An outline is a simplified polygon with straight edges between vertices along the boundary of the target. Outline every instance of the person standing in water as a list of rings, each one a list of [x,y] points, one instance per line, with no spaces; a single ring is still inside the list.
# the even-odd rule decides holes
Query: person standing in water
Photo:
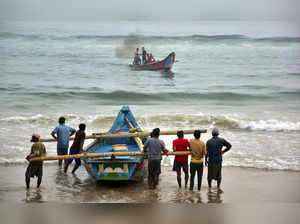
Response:
[[[29,164],[26,170],[25,176],[26,188],[29,189],[30,187],[30,178],[32,178],[35,176],[38,178],[37,183],[37,188],[39,188],[42,181],[43,171],[43,161],[36,161],[30,162],[30,158],[31,159],[35,157],[39,157],[46,156],[46,150],[45,146],[42,142],[38,141],[40,140],[40,134],[36,133],[32,135],[31,142],[33,142],[33,144],[31,148],[31,152],[30,153],[26,158],[29,162]]]
[[[215,127],[212,131],[212,135],[213,137],[209,140],[207,141],[206,145],[207,151],[207,155],[205,158],[205,165],[208,166],[208,177],[207,175],[208,185],[210,189],[211,187],[212,180],[216,180],[217,182],[217,187],[219,192],[221,193],[223,192],[220,187],[221,183],[222,175],[221,170],[222,172],[222,165],[223,157],[222,159],[223,154],[230,150],[232,146],[231,144],[224,139],[219,137],[219,130]],[[223,151],[222,148],[225,146],[226,147]]]
[[[173,171],[176,171],[177,173],[177,180],[179,188],[181,188],[181,167],[185,175],[185,188],[187,188],[188,180],[189,180],[188,167],[188,155],[176,155],[174,161],[173,167]],[[189,141],[186,139],[184,139],[184,132],[182,131],[178,131],[177,133],[178,139],[174,140],[173,143],[173,151],[176,152],[185,151],[187,152],[190,147]]]
[[[70,150],[69,155],[74,155],[78,154],[83,153],[83,148],[84,142],[86,135],[85,133],[86,125],[82,123],[79,126],[79,130],[76,132],[75,137],[75,138],[71,147],[70,146]],[[77,159],[75,159],[75,165],[72,171],[73,175],[74,174],[76,170],[80,167],[81,163],[81,159],[79,158]],[[68,169],[68,166],[72,163],[73,159],[68,159],[67,161],[66,159],[64,171],[66,173]]]
[[[57,155],[68,155],[69,141],[70,136],[74,135],[76,131],[76,130],[70,127],[65,125],[65,119],[64,117],[60,117],[59,120],[59,125],[53,130],[51,134],[53,138],[57,140]],[[62,165],[62,160],[59,160],[58,163],[59,167],[63,166]]]
[[[158,184],[159,180],[159,175],[161,171],[161,152],[167,153],[168,151],[165,147],[165,145],[163,141],[159,139],[160,132],[160,128],[155,128],[152,132],[153,137],[147,139],[144,145],[144,150],[148,155],[148,184],[150,189],[155,189]]]
[[[193,190],[194,186],[195,173],[196,174],[197,172],[198,188],[199,192],[201,190],[203,171],[203,163],[204,157],[207,153],[206,148],[206,144],[202,141],[200,139],[201,133],[198,129],[194,131],[194,136],[195,138],[190,140],[191,161],[190,164],[190,175],[191,173],[190,182],[190,190]]]

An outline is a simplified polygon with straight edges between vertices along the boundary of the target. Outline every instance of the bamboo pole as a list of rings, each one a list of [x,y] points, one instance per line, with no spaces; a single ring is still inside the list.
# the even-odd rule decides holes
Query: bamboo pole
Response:
[[[141,152],[109,152],[107,153],[86,153],[71,155],[53,156],[37,157],[30,159],[30,162],[39,161],[58,160],[74,159],[83,158],[83,159],[90,158],[102,157],[121,156],[130,156],[147,155],[147,153]],[[190,153],[189,151],[185,151],[177,152],[170,151],[167,153],[162,153],[162,155],[168,155],[172,156],[179,155],[189,155]]]
[[[136,138],[134,137],[144,138],[148,136],[150,136],[151,132],[149,131],[141,131],[143,132],[131,133],[128,132],[124,133],[119,133],[115,134],[107,133],[94,133],[91,135],[86,136],[85,140],[86,139],[96,139],[115,138]],[[160,135],[176,135],[178,130],[168,130],[164,131],[162,131],[161,130]],[[41,142],[55,142],[58,140],[54,139],[40,139]],[[195,129],[190,130],[190,129],[186,130],[182,130],[184,131],[184,134],[193,134],[195,130]],[[202,133],[206,133],[208,131],[205,129],[200,129],[198,130]],[[74,137],[70,137],[70,140],[74,140]]]

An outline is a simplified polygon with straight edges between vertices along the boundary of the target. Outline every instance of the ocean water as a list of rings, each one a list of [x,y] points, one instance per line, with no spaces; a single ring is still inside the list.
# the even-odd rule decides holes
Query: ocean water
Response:
[[[110,22],[78,23],[72,22],[0,22],[0,164],[24,163],[31,146],[30,137],[33,132],[40,132],[43,138],[50,137],[50,133],[56,125],[59,116],[66,116],[68,125],[76,128],[81,121],[87,123],[87,133],[107,131],[110,127],[120,108],[124,105],[130,106],[140,126],[147,130],[157,127],[162,129],[207,128],[209,132],[201,137],[205,141],[211,137],[210,132],[213,127],[219,127],[222,136],[234,145],[232,150],[224,156],[224,166],[253,167],[261,169],[300,170],[300,121],[299,117],[300,105],[300,24],[289,22],[210,21],[176,22],[159,22],[116,21]],[[174,50],[177,62],[170,73],[151,71],[131,71],[128,65],[132,60],[135,48],[143,46],[151,52],[156,59],[162,59]],[[161,136],[169,149],[175,136]],[[46,143],[48,154],[55,154],[56,150],[54,143]]]

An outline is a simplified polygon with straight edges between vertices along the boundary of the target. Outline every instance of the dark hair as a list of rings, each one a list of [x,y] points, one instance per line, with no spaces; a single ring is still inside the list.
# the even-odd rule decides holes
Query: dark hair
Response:
[[[201,135],[201,134],[200,130],[195,130],[194,133],[194,137],[197,139],[199,139]]]
[[[85,131],[86,127],[87,126],[83,123],[79,124],[79,129],[83,131]]]
[[[184,132],[182,130],[178,130],[180,131],[177,131],[177,134],[178,138],[182,138],[184,136]]]
[[[35,136],[32,136],[31,142],[38,142],[39,140],[40,139]]]
[[[64,124],[65,122],[65,117],[60,117],[59,120],[59,124]]]
[[[154,138],[153,132],[153,130],[150,134],[151,139],[153,136]]]
[[[155,130],[154,128],[152,132],[153,136],[154,137],[158,137],[160,134],[160,129],[159,128],[155,128]]]

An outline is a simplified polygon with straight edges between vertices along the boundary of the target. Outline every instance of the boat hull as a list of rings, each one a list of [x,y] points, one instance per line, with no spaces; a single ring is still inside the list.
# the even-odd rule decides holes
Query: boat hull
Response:
[[[162,70],[167,71],[171,70],[175,62],[175,54],[176,53],[172,52],[163,60],[150,63],[138,65],[132,64],[128,65],[130,66],[132,70]]]
[[[95,180],[100,181],[119,181],[138,180],[142,180],[145,172],[144,159],[145,158],[141,155],[137,156],[121,156],[94,158],[88,158],[84,160],[84,164],[87,171]],[[85,151],[89,153],[105,153],[114,151],[114,146],[121,146],[130,152],[140,152],[141,149],[136,139],[130,138],[112,138],[110,139],[100,139],[96,140],[87,147]],[[131,127],[136,128],[138,126],[129,108],[130,107],[123,107],[119,113],[112,127],[109,131],[109,133],[128,133]]]

